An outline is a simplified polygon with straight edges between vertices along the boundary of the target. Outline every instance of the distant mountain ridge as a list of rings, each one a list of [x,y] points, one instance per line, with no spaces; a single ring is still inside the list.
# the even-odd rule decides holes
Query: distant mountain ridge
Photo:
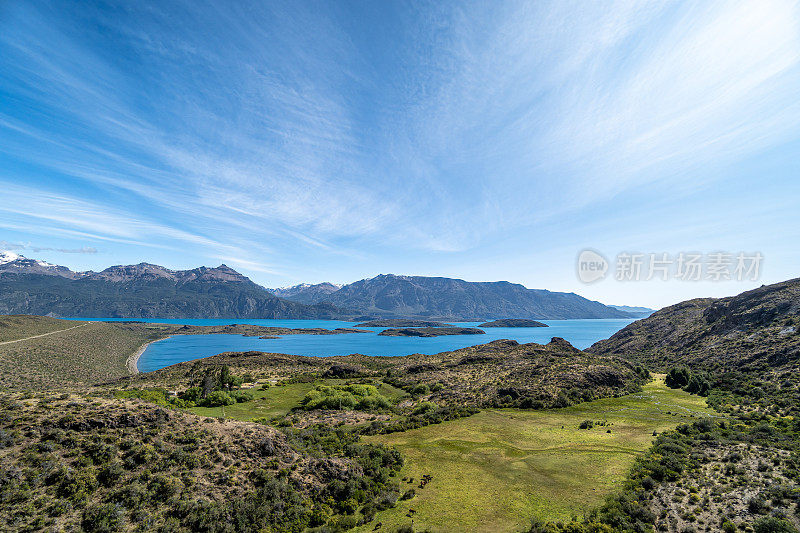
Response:
[[[635,317],[641,317],[643,318],[649,316],[657,311],[652,308],[621,305],[609,305],[616,309],[627,313]]]
[[[171,318],[281,318],[304,319],[345,319],[343,312],[329,304],[307,305],[278,298],[246,277],[224,264],[215,268],[203,267],[187,270],[172,270],[148,263],[112,266],[100,272],[74,272],[68,268],[26,258],[16,254],[5,252],[0,255],[0,314],[29,314],[74,317]]]
[[[326,297],[342,288],[342,285],[325,282],[324,283],[314,284],[305,283],[289,287],[273,289],[267,289],[276,296],[301,303],[308,304],[318,303],[326,298]]]
[[[498,319],[554,319],[631,318],[630,314],[574,294],[527,288],[507,281],[489,282],[474,282],[442,277],[405,276],[387,274],[341,286],[330,283],[306,284],[280,289],[266,289],[224,264],[214,268],[202,267],[186,270],[173,270],[150,263],[112,266],[101,271],[76,272],[64,267],[28,258],[9,252],[0,252],[0,314],[31,314],[76,317],[163,318],[286,318],[303,319],[396,318],[439,319],[468,321]]]
[[[407,276],[384,274],[362,280],[337,288],[331,284],[305,285],[272,291],[277,295],[303,303],[328,303],[337,307],[385,318],[405,317],[434,318],[448,320],[479,320],[505,318],[553,319],[630,318],[634,315],[572,293],[553,292],[541,289],[529,289],[521,285],[505,281],[489,282],[470,282],[458,279],[439,277]]]

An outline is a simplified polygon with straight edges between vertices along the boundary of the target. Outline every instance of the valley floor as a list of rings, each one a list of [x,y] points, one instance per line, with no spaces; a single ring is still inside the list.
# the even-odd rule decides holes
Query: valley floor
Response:
[[[448,531],[522,531],[534,517],[549,521],[570,519],[600,505],[606,496],[619,489],[636,456],[648,449],[654,439],[654,434],[713,414],[703,398],[666,387],[661,376],[640,393],[589,402],[562,409],[539,411],[508,409],[486,410],[470,417],[403,432],[364,438],[368,442],[395,446],[407,460],[400,477],[414,479],[400,484],[407,489],[414,488],[416,495],[413,499],[399,501],[396,507],[377,514],[376,520],[382,523],[382,530],[393,531],[400,526],[414,524],[415,530]],[[592,429],[578,429],[584,420],[593,420]],[[420,489],[422,475],[432,475],[432,480]],[[373,522],[355,531],[372,531]]]

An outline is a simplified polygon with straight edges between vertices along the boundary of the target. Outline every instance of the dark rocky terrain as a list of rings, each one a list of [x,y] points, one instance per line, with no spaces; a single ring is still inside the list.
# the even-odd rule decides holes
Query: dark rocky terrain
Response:
[[[571,293],[563,293],[537,289],[528,289],[522,285],[504,281],[492,282],[468,282],[464,280],[440,277],[404,276],[388,274],[351,283],[335,291],[318,291],[313,299],[300,299],[289,292],[283,292],[288,298],[307,303],[314,302],[326,302],[341,308],[388,318],[397,317],[410,317],[443,320],[482,320],[512,316],[535,319],[629,318],[633,315]],[[299,288],[297,292],[305,298],[311,293]]]
[[[478,327],[548,327],[548,325],[537,321],[526,319],[500,319],[483,323],[478,325]]]
[[[443,327],[424,327],[422,328],[392,328],[384,330],[377,335],[382,336],[424,337],[433,337],[445,335],[466,335],[485,334],[485,332],[477,328]]]
[[[236,271],[224,265],[214,268],[201,267],[183,271],[175,271],[147,263],[111,267],[100,272],[74,272],[65,268],[20,257],[0,264],[0,314],[27,314],[74,317],[165,318],[264,318],[331,319],[342,318],[345,314],[330,304],[307,305],[278,298]]]

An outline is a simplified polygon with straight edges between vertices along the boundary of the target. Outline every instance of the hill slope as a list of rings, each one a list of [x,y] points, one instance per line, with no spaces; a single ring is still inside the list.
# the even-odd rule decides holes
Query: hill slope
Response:
[[[603,355],[618,355],[665,370],[670,365],[679,364],[700,365],[707,369],[728,370],[770,370],[796,368],[800,362],[800,278],[747,291],[734,297],[718,299],[707,298],[690,300],[663,309],[624,328],[608,339],[595,343],[588,351]]]
[[[527,288],[522,285],[505,281],[491,282],[468,282],[464,280],[440,277],[406,276],[387,274],[351,283],[335,291],[317,286],[285,290],[282,294],[288,298],[306,302],[327,302],[338,307],[384,317],[433,317],[450,320],[479,320],[497,318],[565,319],[594,318],[631,318],[630,314],[574,294]]]
[[[78,317],[163,318],[271,318],[324,319],[341,317],[342,313],[329,304],[306,305],[278,298],[236,271],[224,265],[214,268],[201,267],[183,271],[175,271],[147,263],[111,267],[100,272],[74,272],[66,268],[5,253],[5,261],[0,263],[0,314],[27,314]]]

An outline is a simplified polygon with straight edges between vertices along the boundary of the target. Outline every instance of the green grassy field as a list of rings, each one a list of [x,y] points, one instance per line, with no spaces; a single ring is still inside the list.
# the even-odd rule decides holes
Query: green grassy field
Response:
[[[404,487],[416,489],[416,496],[376,516],[387,532],[412,520],[407,516],[412,508],[415,528],[435,531],[519,531],[528,525],[532,517],[554,520],[568,520],[600,504],[624,478],[637,454],[647,449],[653,438],[653,431],[662,431],[678,424],[711,414],[703,398],[666,388],[661,378],[645,387],[642,393],[590,402],[567,408],[547,411],[488,410],[467,418],[399,433],[370,437],[365,440],[397,447],[408,461],[401,475],[413,477],[415,483],[401,483]],[[583,431],[577,427],[586,419],[609,423]],[[425,488],[419,488],[419,480],[424,473],[434,477]],[[370,531],[375,525],[371,524],[357,531]]]
[[[270,418],[287,414],[292,408],[299,406],[302,399],[308,392],[318,385],[322,384],[333,385],[345,383],[347,380],[337,379],[328,379],[310,383],[296,383],[271,387],[265,390],[252,390],[255,400],[224,407],[224,413],[222,407],[196,407],[188,410],[193,413],[204,416],[213,417],[223,417],[232,419],[248,421],[262,417]],[[375,384],[379,392],[394,402],[408,394],[401,390],[385,383],[381,382]]]
[[[213,417],[222,417],[239,420],[249,421],[255,418],[264,417],[270,418],[288,413],[292,408],[298,406],[300,401],[315,385],[314,383],[296,383],[287,385],[274,386],[264,390],[252,390],[255,400],[224,407],[196,407],[188,410],[193,413],[204,416]]]

